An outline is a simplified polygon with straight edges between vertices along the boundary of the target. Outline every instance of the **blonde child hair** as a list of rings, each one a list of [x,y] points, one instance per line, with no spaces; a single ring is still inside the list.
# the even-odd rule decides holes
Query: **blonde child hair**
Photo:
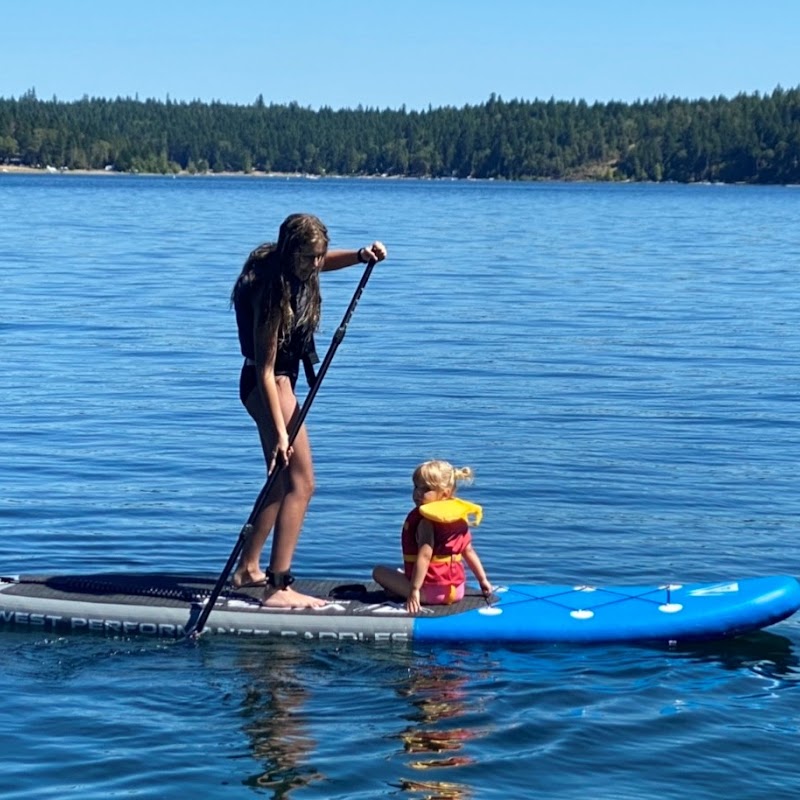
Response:
[[[457,468],[445,460],[430,460],[419,465],[414,471],[413,478],[415,485],[423,484],[430,489],[443,493],[449,492],[452,496],[455,492],[457,482],[471,482],[475,476],[472,468],[467,466]]]

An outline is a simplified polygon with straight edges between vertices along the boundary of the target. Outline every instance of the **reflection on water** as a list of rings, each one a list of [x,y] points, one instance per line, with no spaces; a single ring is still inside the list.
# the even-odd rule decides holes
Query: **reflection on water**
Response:
[[[798,734],[796,691],[800,670],[797,647],[785,637],[768,633],[680,649],[606,647],[472,648],[427,651],[416,647],[323,646],[318,643],[248,641],[210,637],[195,645],[77,635],[54,642],[6,631],[0,669],[9,688],[2,723],[10,754],[35,752],[41,764],[29,774],[29,764],[13,754],[4,768],[4,799],[39,800],[43,784],[85,769],[87,751],[106,754],[93,762],[93,786],[80,797],[97,800],[126,793],[146,795],[154,784],[169,786],[163,796],[221,796],[208,787],[215,782],[260,797],[299,800],[306,798],[400,797],[478,800],[487,797],[541,797],[577,800],[586,796],[586,775],[605,775],[615,790],[595,795],[604,798],[651,798],[692,770],[696,798],[761,797],[762,778],[794,790],[799,787],[789,754]],[[746,758],[730,762],[731,748],[743,754],[758,746],[758,770]],[[120,756],[136,760],[122,783],[117,775]],[[614,750],[618,772],[608,778],[609,748]],[[78,687],[87,689],[81,706],[72,702]],[[708,763],[726,763],[726,771],[708,772]]]
[[[467,683],[472,679],[450,667],[430,663],[412,667],[406,682],[397,686],[397,694],[411,705],[407,718],[410,723],[399,735],[404,747],[404,751],[412,756],[407,765],[416,771],[448,770],[473,764],[474,758],[462,751],[470,740],[481,739],[482,730],[457,724],[471,711]],[[472,787],[449,780],[405,778],[399,782],[405,792],[421,793],[424,798],[468,798],[473,796]]]
[[[717,663],[725,669],[738,672],[745,670],[755,675],[768,678],[775,681],[776,685],[794,685],[800,678],[800,659],[791,640],[783,636],[766,631],[760,631],[746,636],[677,648],[677,652],[699,662]]]
[[[331,649],[307,647],[297,643],[261,642],[232,650],[233,669],[243,675],[240,714],[248,745],[247,760],[252,758],[259,768],[242,778],[243,784],[277,798],[304,796],[313,783],[317,794],[343,779],[339,773],[352,773],[364,782],[371,780],[417,798],[475,798],[475,774],[460,776],[462,769],[477,764],[473,745],[488,733],[482,726],[486,703],[477,687],[483,684],[487,670],[460,663],[457,657],[442,653],[421,655],[409,649]],[[331,746],[350,751],[346,760],[326,761],[326,753]],[[396,705],[398,697],[403,706],[376,728],[385,704]],[[372,763],[369,771],[363,766],[366,759]]]
[[[472,796],[471,794],[467,794],[464,787],[460,785],[443,781],[427,781],[403,780],[400,784],[401,788],[407,792],[421,793],[421,796],[427,800],[457,800]]]
[[[249,650],[242,653],[242,668],[253,680],[245,687],[242,702],[243,731],[250,741],[253,759],[264,767],[261,771],[245,778],[243,783],[254,788],[270,789],[277,800],[289,797],[292,791],[324,778],[309,762],[317,744],[311,733],[304,709],[310,698],[304,675],[302,651],[286,647],[267,651]]]

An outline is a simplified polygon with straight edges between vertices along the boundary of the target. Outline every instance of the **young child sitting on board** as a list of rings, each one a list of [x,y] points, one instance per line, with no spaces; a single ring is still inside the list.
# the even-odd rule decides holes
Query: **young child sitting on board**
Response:
[[[482,507],[454,496],[457,482],[471,480],[474,474],[470,467],[455,468],[447,461],[431,460],[418,466],[413,475],[413,498],[415,506],[407,516],[402,531],[403,572],[386,566],[375,566],[372,577],[389,593],[405,599],[407,612],[418,613],[422,605],[442,605],[457,602],[465,596],[466,576],[462,561],[466,561],[479,583],[484,596],[490,596],[492,589],[477,553],[472,546],[469,525],[479,525],[482,515]]]

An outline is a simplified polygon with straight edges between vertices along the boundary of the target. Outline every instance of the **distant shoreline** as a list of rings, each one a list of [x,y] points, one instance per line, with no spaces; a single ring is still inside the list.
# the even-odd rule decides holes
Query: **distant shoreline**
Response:
[[[757,185],[768,185],[794,188],[800,186],[796,183],[774,184],[753,184],[745,182],[701,181],[678,182],[670,181],[635,180],[630,178],[614,179],[605,179],[587,175],[571,177],[512,180],[501,178],[472,178],[390,175],[345,175],[333,174],[323,175],[304,173],[265,172],[261,171],[241,172],[226,171],[220,172],[191,172],[184,170],[175,173],[127,172],[112,170],[40,168],[14,165],[0,165],[0,178],[3,174],[18,175],[110,176],[181,178],[209,177],[213,178],[236,177],[255,179],[303,179],[311,181],[323,179],[334,180],[384,180],[401,181],[408,180],[468,182],[482,181],[504,183],[572,183],[613,184],[663,184],[736,186]]]
[[[577,183],[581,182],[598,183],[627,183],[638,182],[628,179],[608,180],[586,175],[572,177],[523,179],[515,180],[500,177],[478,178],[470,177],[466,178],[378,174],[366,175],[319,174],[296,172],[266,172],[254,170],[249,172],[220,171],[191,172],[186,170],[165,173],[88,169],[74,169],[46,167],[42,168],[13,165],[0,165],[0,174],[31,175],[120,176],[191,178],[200,177],[237,177],[257,179],[303,179],[312,181],[324,179],[333,180],[383,180],[402,181],[407,180],[469,182],[482,181],[504,183],[549,183],[556,182]]]
[[[303,178],[308,180],[327,179],[357,179],[368,180],[373,179],[396,180],[432,180],[432,178],[395,175],[351,175],[329,174],[323,175],[298,172],[268,172],[253,170],[249,172],[238,171],[200,171],[192,172],[185,170],[164,173],[92,169],[77,169],[46,167],[31,167],[15,165],[0,164],[0,174],[35,175],[119,176],[162,177],[223,177],[264,178]],[[444,180],[461,180],[454,178],[448,178]],[[472,178],[466,180],[478,180]]]
[[[126,172],[114,170],[52,168],[44,167],[31,167],[15,165],[0,165],[0,174],[33,175],[44,175],[48,174],[94,176],[133,176],[131,175],[170,177],[229,177],[234,176],[260,178],[298,178],[317,179],[325,177],[336,178],[350,177],[355,178],[381,177],[390,178],[395,176],[350,176],[330,175],[324,176],[299,173],[264,172],[254,170],[250,172],[214,172],[210,171],[202,172],[191,172],[184,170],[174,173]]]
[[[237,177],[259,179],[283,179],[296,178],[310,180],[330,179],[341,180],[394,180],[454,181],[529,182],[550,182],[554,180],[566,182],[588,181],[593,182],[613,182],[582,178],[563,178],[557,179],[543,178],[532,180],[513,181],[505,178],[466,178],[376,174],[346,175],[331,173],[325,175],[297,172],[267,172],[255,170],[249,172],[237,171],[220,171],[191,172],[186,170],[164,173],[90,169],[76,169],[45,167],[32,167],[0,164],[0,174],[31,175],[120,176],[192,178],[197,177]],[[623,183],[628,180],[613,181]]]

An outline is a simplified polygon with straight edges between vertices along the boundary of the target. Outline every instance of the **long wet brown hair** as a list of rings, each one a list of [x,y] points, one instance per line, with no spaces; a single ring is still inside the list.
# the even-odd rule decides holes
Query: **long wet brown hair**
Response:
[[[319,325],[321,310],[318,266],[314,256],[326,254],[329,242],[327,228],[316,216],[309,214],[292,214],[281,224],[277,243],[264,243],[250,253],[232,290],[231,299],[232,306],[241,301],[252,303],[255,311],[258,335],[267,350],[276,337],[280,345],[288,340],[296,329],[301,328],[309,338]],[[295,308],[292,302],[293,294],[297,299]],[[244,296],[245,291],[249,294],[249,299]]]

